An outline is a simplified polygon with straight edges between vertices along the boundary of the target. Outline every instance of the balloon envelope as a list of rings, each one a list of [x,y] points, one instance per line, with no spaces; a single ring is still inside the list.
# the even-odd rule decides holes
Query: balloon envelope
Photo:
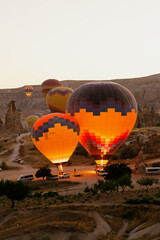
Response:
[[[107,82],[95,82],[93,83],[86,84],[74,91],[74,93],[70,97],[67,103],[66,108],[66,113],[70,115],[75,117],[79,123],[80,127],[80,142],[92,156],[98,164],[106,164],[111,157],[118,148],[125,140],[131,131],[136,121],[137,115],[137,106],[136,101],[134,97],[130,91],[124,87],[116,83]]]
[[[41,89],[44,96],[46,97],[47,93],[53,88],[58,87],[62,87],[62,83],[59,81],[55,79],[47,79],[49,80],[45,80],[41,85]]]
[[[70,88],[64,87],[58,87],[54,88],[47,93],[46,98],[46,102],[48,107],[52,113],[57,112],[65,113],[66,104],[68,100],[68,99],[73,92],[74,91]]]
[[[75,119],[75,118],[65,114],[59,113],[52,113],[54,114],[49,114],[41,118],[37,121],[35,123],[32,129],[31,134],[32,140],[35,145],[41,153],[45,156],[53,163],[60,163],[68,161],[68,160],[72,154],[77,145],[79,138],[79,125]]]
[[[25,94],[29,97],[32,95],[33,91],[33,87],[31,86],[25,86],[24,88]]]
[[[34,124],[39,118],[39,117],[35,115],[31,115],[27,117],[26,120],[29,127],[30,128],[32,128]]]

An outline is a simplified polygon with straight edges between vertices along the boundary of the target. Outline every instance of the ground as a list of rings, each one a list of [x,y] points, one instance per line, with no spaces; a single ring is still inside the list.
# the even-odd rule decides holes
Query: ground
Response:
[[[68,166],[64,166],[64,171],[71,174],[71,178],[67,179],[63,179],[56,181],[37,181],[26,184],[32,185],[32,194],[47,193],[48,191],[57,192],[60,196],[47,196],[35,195],[22,201],[15,203],[15,209],[10,208],[11,204],[9,200],[4,197],[0,197],[0,240],[54,240],[79,240],[83,239],[90,240],[119,240],[126,239],[130,240],[135,239],[156,240],[160,239],[160,209],[159,205],[148,204],[128,205],[125,203],[127,199],[153,199],[159,202],[160,196],[160,188],[158,184],[147,190],[142,188],[135,182],[139,179],[146,176],[145,174],[132,174],[132,181],[135,189],[127,188],[124,193],[120,192],[114,192],[110,194],[103,194],[99,193],[95,195],[88,193],[84,193],[85,186],[92,187],[98,180],[103,178],[97,175],[95,171],[95,165],[85,165]],[[16,180],[21,174],[31,174],[35,175],[37,169],[28,164],[20,165],[11,161],[14,158],[19,157],[19,147],[26,143],[20,143],[20,139],[25,137],[26,134],[17,137],[10,143],[12,150],[10,153],[1,151],[1,160],[5,161],[10,168],[0,172],[0,179],[5,179]],[[147,160],[147,164],[154,162],[160,162],[160,159]],[[57,174],[58,170],[55,166],[51,166],[52,172]],[[129,167],[134,168],[134,162],[131,160]],[[160,180],[160,175],[154,176]],[[80,177],[75,177],[75,168],[76,174]]]

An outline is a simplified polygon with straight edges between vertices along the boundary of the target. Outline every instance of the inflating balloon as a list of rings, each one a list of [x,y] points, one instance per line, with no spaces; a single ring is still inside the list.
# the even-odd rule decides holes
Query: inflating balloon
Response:
[[[32,95],[33,91],[33,87],[31,86],[25,86],[24,88],[25,94],[29,97]]]
[[[32,140],[35,145],[42,154],[46,157],[53,163],[60,163],[67,162],[70,157],[75,149],[77,145],[79,138],[79,125],[75,119],[75,118],[65,114],[59,113],[52,113],[54,114],[49,114],[43,117],[36,121],[32,129],[31,134]]]
[[[137,105],[136,101],[134,97],[130,91],[124,87],[116,83],[107,82],[95,82],[93,83],[86,84],[74,91],[74,93],[70,97],[67,103],[66,108],[66,113],[76,118],[80,126],[80,142],[84,147],[92,156],[95,160],[97,164],[106,164],[111,157],[128,136],[135,124],[137,116]]]
[[[41,89],[44,96],[46,97],[47,93],[53,88],[58,87],[62,87],[62,83],[59,81],[55,79],[47,79],[49,80],[45,80],[41,85]]]
[[[73,92],[74,91],[70,88],[64,87],[58,87],[54,88],[47,93],[46,98],[46,102],[48,107],[52,113],[56,112],[65,113],[66,104],[68,100],[68,99]]]
[[[39,118],[37,115],[31,115],[27,117],[26,120],[29,127],[30,128],[32,128],[34,124]]]

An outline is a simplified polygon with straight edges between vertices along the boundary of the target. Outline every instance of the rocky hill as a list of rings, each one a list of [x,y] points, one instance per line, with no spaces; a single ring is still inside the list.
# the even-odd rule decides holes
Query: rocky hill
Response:
[[[9,102],[13,100],[16,102],[16,107],[22,111],[22,116],[24,118],[30,114],[33,114],[39,112],[45,114],[49,113],[49,111],[46,104],[45,99],[41,92],[41,88],[40,85],[32,85],[34,89],[33,93],[29,99],[24,92],[24,87],[12,89],[0,89],[0,114],[3,121],[5,115],[7,111]],[[128,88],[134,95],[139,105],[147,104],[151,107],[154,107],[157,111],[160,110],[160,74],[159,74],[149,76],[140,78],[122,79],[116,79],[111,81],[119,83]],[[80,80],[66,80],[62,82],[63,86],[69,87],[75,90],[75,89],[90,81]],[[106,81],[108,80],[103,80]]]

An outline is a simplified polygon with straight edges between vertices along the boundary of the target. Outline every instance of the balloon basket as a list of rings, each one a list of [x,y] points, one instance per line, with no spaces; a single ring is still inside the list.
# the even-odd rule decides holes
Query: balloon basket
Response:
[[[98,167],[100,167],[104,168],[107,164],[109,161],[110,160],[97,160],[95,161]]]

